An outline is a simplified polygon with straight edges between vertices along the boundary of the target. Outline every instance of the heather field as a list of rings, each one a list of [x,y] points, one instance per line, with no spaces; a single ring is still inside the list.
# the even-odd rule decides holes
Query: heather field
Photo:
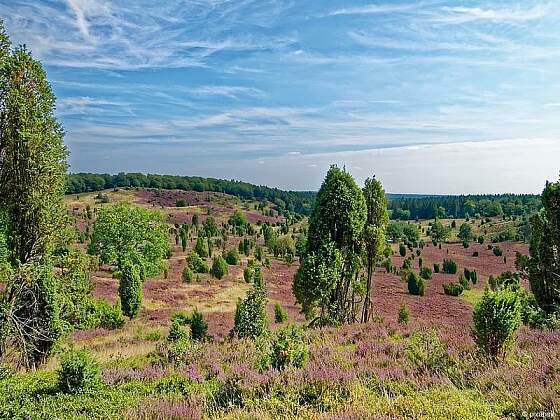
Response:
[[[489,364],[479,357],[471,334],[473,305],[480,299],[491,275],[515,270],[515,253],[528,254],[527,244],[514,241],[501,242],[502,256],[496,256],[486,243],[471,243],[467,249],[454,238],[437,246],[427,240],[428,221],[418,222],[423,246],[406,250],[405,257],[399,254],[399,243],[392,244],[391,266],[400,267],[409,258],[412,270],[441,264],[445,258],[457,262],[457,274],[433,273],[422,297],[410,294],[400,270],[378,266],[373,276],[373,317],[369,323],[305,329],[301,340],[308,350],[307,362],[300,368],[273,369],[264,363],[270,344],[264,336],[255,340],[231,338],[236,304],[253,286],[244,280],[244,271],[254,258],[254,250],[240,257],[238,264],[228,265],[227,275],[218,280],[208,273],[198,273],[191,283],[182,278],[187,256],[196,247],[196,234],[187,239],[185,249],[172,239],[165,272],[145,280],[142,286],[142,305],[137,316],[116,329],[94,328],[77,329],[60,344],[61,348],[86,348],[101,367],[101,385],[92,392],[66,394],[57,392],[57,355],[36,372],[18,373],[0,382],[0,418],[122,418],[137,419],[168,418],[270,419],[285,418],[334,419],[358,418],[371,419],[413,418],[460,419],[529,418],[530,413],[557,413],[560,408],[560,332],[522,327],[511,353],[502,365]],[[129,189],[66,197],[68,210],[79,232],[90,232],[99,209],[123,201],[160,212],[171,230],[178,225],[192,223],[192,216],[197,213],[201,224],[210,214],[222,225],[238,210],[256,227],[251,238],[266,250],[259,228],[263,223],[284,223],[284,218],[274,213],[274,205],[256,211],[258,202],[245,202],[225,194]],[[266,313],[272,336],[286,324],[307,325],[291,289],[299,264],[298,258],[289,262],[266,251],[267,264],[263,264],[262,273],[266,286]],[[176,312],[188,313],[197,309],[208,324],[208,340],[191,343],[176,353],[166,347],[171,321]],[[92,296],[112,304],[119,301],[119,282],[111,265],[101,264],[91,272]],[[458,297],[444,294],[442,284],[455,281],[465,268],[478,272],[478,281]],[[246,236],[228,235],[221,246],[223,250],[235,248]],[[281,323],[275,322],[275,305],[280,304],[288,318]],[[294,235],[308,225],[305,217],[289,226]],[[484,226],[490,230],[505,222],[497,217]],[[402,306],[409,312],[405,323],[398,315]],[[188,203],[182,208],[175,205],[183,198]]]

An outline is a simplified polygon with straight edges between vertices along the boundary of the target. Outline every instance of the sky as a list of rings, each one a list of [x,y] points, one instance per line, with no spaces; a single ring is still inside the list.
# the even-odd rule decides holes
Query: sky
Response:
[[[546,180],[558,180],[560,165],[560,1],[392,0],[375,1],[307,0],[168,0],[164,2],[85,0],[0,0],[0,15],[15,44],[25,44],[44,65],[57,98],[57,116],[65,128],[72,172],[136,172],[210,176],[300,190],[318,189],[330,164],[344,166],[360,182],[374,174],[389,192],[451,194],[541,191]]]

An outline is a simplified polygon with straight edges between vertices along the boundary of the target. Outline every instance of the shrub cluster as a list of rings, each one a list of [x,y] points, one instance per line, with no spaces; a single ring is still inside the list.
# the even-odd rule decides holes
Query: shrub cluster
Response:
[[[188,267],[195,273],[208,273],[209,271],[208,265],[206,261],[202,258],[195,252],[190,252],[186,258]]]
[[[60,391],[73,394],[93,391],[99,387],[100,383],[100,368],[87,349],[75,350],[72,349],[63,354],[60,368],[57,373],[58,375],[58,387]]]
[[[449,274],[456,274],[457,272],[457,265],[455,261],[450,259],[444,259],[443,264],[443,272]]]
[[[444,293],[447,295],[456,296],[458,296],[462,294],[464,289],[462,285],[457,283],[447,283],[443,284]]]
[[[410,294],[420,296],[424,295],[425,284],[424,280],[420,277],[414,272],[410,272],[407,277],[408,286],[408,290]]]

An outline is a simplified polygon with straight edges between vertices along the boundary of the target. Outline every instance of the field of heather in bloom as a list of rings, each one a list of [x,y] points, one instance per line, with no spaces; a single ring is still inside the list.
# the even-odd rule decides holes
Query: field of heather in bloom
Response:
[[[257,340],[232,338],[236,305],[252,287],[243,274],[254,258],[254,249],[229,266],[226,274],[219,280],[208,273],[200,273],[189,283],[181,275],[196,244],[196,235],[192,235],[185,244],[172,240],[165,273],[146,279],[142,286],[142,305],[138,315],[117,329],[97,328],[76,329],[62,345],[88,349],[101,367],[102,386],[93,393],[70,395],[57,393],[57,357],[39,371],[14,376],[2,382],[0,396],[1,417],[16,418],[27,412],[31,418],[200,418],[246,419],[308,418],[312,419],[379,418],[422,418],[461,419],[524,418],[531,412],[558,412],[560,387],[560,332],[522,327],[506,364],[492,365],[479,358],[471,334],[473,305],[481,298],[490,276],[514,270],[516,253],[528,254],[526,243],[509,241],[499,243],[503,255],[496,256],[487,244],[471,243],[468,248],[455,241],[434,246],[424,234],[425,243],[400,255],[398,243],[392,244],[391,267],[377,266],[373,278],[373,321],[366,323],[304,330],[298,341],[308,349],[307,361],[301,368],[270,369],[270,356],[275,353],[271,339],[287,324],[306,325],[306,320],[292,293],[292,283],[300,263],[266,253],[267,264],[261,266],[266,289],[265,309],[271,333]],[[108,202],[123,201],[160,211],[171,230],[198,215],[201,225],[210,214],[223,224],[240,208],[255,227],[255,246],[266,246],[259,225],[284,221],[270,209],[256,210],[255,203],[244,202],[223,194],[119,190],[108,192]],[[170,327],[177,313],[189,313],[196,309],[208,324],[207,339],[178,348],[169,346]],[[457,273],[432,272],[422,297],[410,294],[401,267],[409,260],[413,271],[443,263],[444,258],[457,262]],[[66,198],[79,232],[89,232],[99,208],[108,205],[92,194]],[[111,265],[101,264],[91,273],[92,296],[112,304],[118,301],[119,282]],[[445,295],[442,284],[456,281],[465,269],[477,271],[479,279],[459,296]],[[224,238],[219,252],[236,247],[248,235],[231,234]],[[304,219],[289,228],[294,235],[308,223]],[[277,323],[275,308],[279,304],[287,318]],[[189,204],[178,209],[175,203],[183,198]],[[407,320],[403,322],[398,313],[406,307]],[[427,221],[419,223],[419,231],[429,227]],[[497,219],[485,228],[504,222]],[[86,208],[94,213],[88,218]]]

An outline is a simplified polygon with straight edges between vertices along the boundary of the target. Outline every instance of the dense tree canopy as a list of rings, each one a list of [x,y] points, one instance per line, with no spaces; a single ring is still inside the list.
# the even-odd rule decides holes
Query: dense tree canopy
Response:
[[[93,254],[99,255],[102,262],[116,265],[121,267],[125,260],[130,260],[141,267],[142,278],[152,276],[160,272],[163,268],[163,261],[169,249],[168,238],[168,228],[159,212],[152,211],[139,207],[133,207],[126,203],[118,203],[99,210],[94,227],[90,246],[88,251]]]

